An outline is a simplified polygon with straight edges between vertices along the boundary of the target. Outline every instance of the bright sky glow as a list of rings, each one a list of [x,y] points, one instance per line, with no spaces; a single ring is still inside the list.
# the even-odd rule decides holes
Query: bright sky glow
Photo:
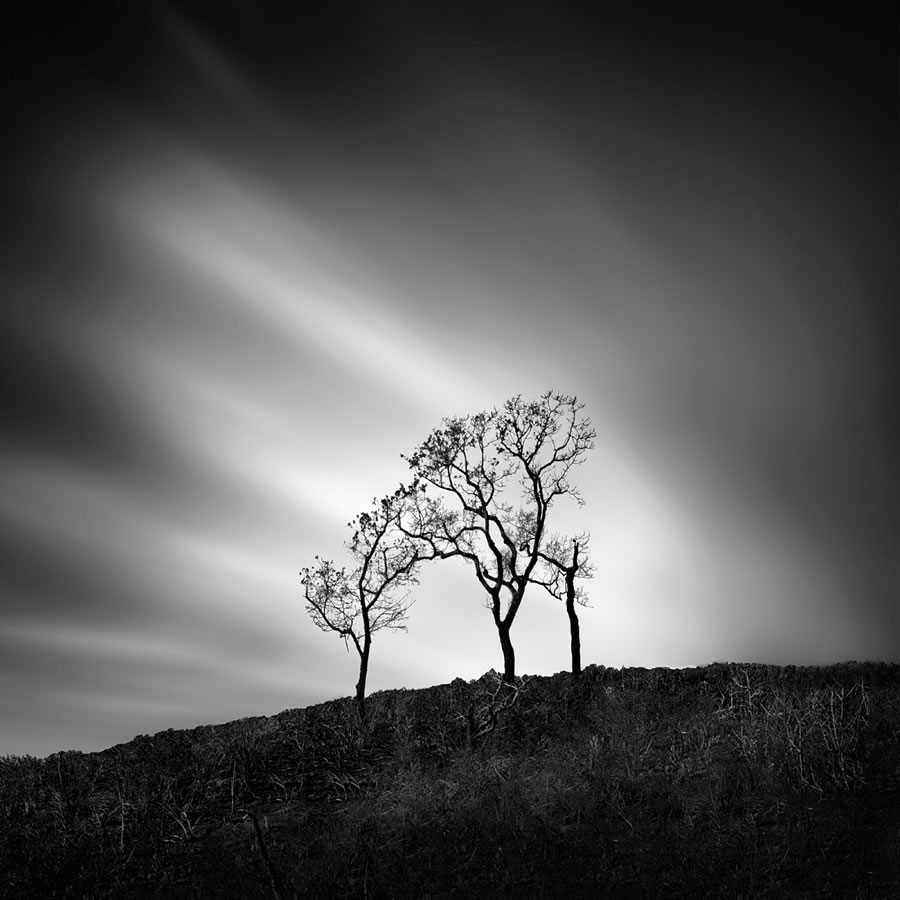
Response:
[[[895,213],[882,213],[883,172],[896,176],[896,155],[882,153],[885,109],[838,97],[868,98],[865,70],[854,83],[833,54],[825,68],[810,44],[808,66],[750,41],[723,61],[699,41],[683,73],[665,68],[670,37],[631,31],[560,29],[478,41],[469,30],[366,38],[339,75],[314,46],[286,49],[276,28],[272,53],[261,54],[256,31],[148,11],[140,37],[122,38],[136,60],[160,60],[148,85],[140,65],[117,57],[97,82],[87,61],[24,114],[2,184],[16,222],[0,282],[11,304],[4,346],[9,432],[0,449],[0,754],[99,749],[144,733],[278,711],[352,693],[356,663],[334,636],[319,633],[303,612],[298,573],[316,554],[340,559],[348,520],[407,477],[406,454],[444,418],[554,389],[579,396],[598,429],[597,449],[575,475],[586,506],[560,505],[553,530],[590,533],[596,573],[581,620],[585,664],[690,666],[725,659],[799,664],[896,657],[900,639],[897,609],[895,381],[885,308],[896,301]],[[499,646],[477,584],[461,564],[424,570],[407,633],[375,638],[370,688],[423,686],[500,667]],[[549,673],[568,667],[566,619],[559,604],[534,590],[512,630],[521,672]],[[852,149],[834,138],[834,121],[856,137]]]

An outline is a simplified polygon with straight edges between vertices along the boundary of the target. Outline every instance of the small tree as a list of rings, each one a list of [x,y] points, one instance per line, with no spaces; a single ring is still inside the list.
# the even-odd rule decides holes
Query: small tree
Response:
[[[581,463],[587,451],[593,447],[596,433],[589,419],[582,417],[583,404],[571,397],[548,391],[537,400],[526,402],[519,395],[505,402],[501,409],[447,419],[406,459],[416,478],[405,494],[410,501],[409,512],[400,526],[407,536],[426,543],[436,558],[460,557],[472,565],[478,582],[487,593],[487,601],[499,637],[504,661],[503,679],[507,684],[515,680],[515,655],[510,632],[528,585],[534,578],[544,547],[545,527],[551,507],[559,497],[570,496],[580,505],[584,502],[568,478],[573,467]],[[429,497],[428,489],[439,492]]]
[[[547,540],[545,547],[539,554],[543,565],[541,573],[533,577],[533,581],[540,584],[554,597],[564,603],[570,626],[571,663],[573,676],[577,678],[581,673],[580,625],[575,605],[588,606],[584,587],[576,584],[576,579],[586,579],[593,576],[594,567],[588,560],[589,534],[583,533],[570,541],[557,535]]]
[[[338,567],[332,560],[315,557],[315,565],[301,570],[301,582],[304,587],[307,611],[320,630],[337,632],[347,647],[352,643],[360,659],[359,678],[356,687],[356,701],[361,721],[365,721],[365,691],[373,634],[381,629],[406,630],[407,611],[411,605],[408,589],[417,582],[416,573],[419,562],[430,557],[426,546],[404,534],[398,527],[399,519],[407,502],[405,490],[401,489],[381,500],[374,499],[372,510],[360,514],[347,525],[354,530],[351,538],[345,545],[353,560],[352,568]]]

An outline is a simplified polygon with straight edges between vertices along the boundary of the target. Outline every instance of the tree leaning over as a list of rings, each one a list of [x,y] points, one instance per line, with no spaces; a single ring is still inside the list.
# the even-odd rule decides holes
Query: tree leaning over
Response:
[[[408,501],[404,488],[380,500],[374,499],[371,510],[360,514],[347,525],[354,530],[351,538],[345,545],[353,561],[351,568],[337,566],[333,560],[315,557],[315,564],[300,571],[307,611],[320,630],[336,632],[348,646],[352,643],[360,659],[359,677],[356,687],[356,702],[361,721],[366,719],[365,694],[373,634],[381,629],[406,630],[407,614],[412,602],[408,590],[417,583],[417,570],[420,562],[433,557],[427,544],[414,540],[399,529],[398,523]]]
[[[415,478],[405,491],[410,504],[400,527],[409,538],[427,544],[434,558],[460,557],[472,566],[486,597],[500,641],[504,665],[503,679],[509,684],[516,678],[516,661],[510,632],[529,583],[540,583],[542,555],[551,555],[545,541],[547,519],[554,502],[566,495],[582,505],[581,495],[568,479],[573,468],[584,460],[597,435],[589,419],[581,415],[584,405],[574,397],[548,391],[537,400],[525,401],[518,395],[506,401],[500,409],[449,418],[406,458]]]

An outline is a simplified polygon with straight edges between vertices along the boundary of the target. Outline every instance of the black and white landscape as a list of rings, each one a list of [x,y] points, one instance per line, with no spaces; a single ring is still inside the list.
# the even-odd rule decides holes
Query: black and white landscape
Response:
[[[100,750],[143,734],[278,712],[352,694],[353,668],[339,643],[307,618],[297,571],[317,553],[339,557],[350,519],[409,476],[406,455],[448,416],[469,414],[551,389],[579,397],[597,430],[596,446],[576,475],[586,506],[559,506],[555,530],[590,533],[595,573],[581,618],[585,664],[687,667],[723,660],[781,665],[900,660],[897,552],[897,10],[796,13],[782,9],[725,12],[723,7],[587,13],[570,4],[273,4],[182,2],[37,8],[4,29],[2,63],[0,422],[0,755]],[[423,567],[406,633],[379,635],[369,679],[372,690],[473,680],[503,660],[481,589],[461,562]],[[547,675],[568,668],[567,624],[559,603],[533,590],[514,626],[520,671]]]

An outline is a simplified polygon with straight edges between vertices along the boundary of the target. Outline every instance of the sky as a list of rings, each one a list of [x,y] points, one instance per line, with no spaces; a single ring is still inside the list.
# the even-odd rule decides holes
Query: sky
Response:
[[[804,664],[900,659],[898,595],[897,170],[896,10],[809,20],[755,7],[740,18],[716,6],[587,14],[573,4],[360,4],[179,3],[38,10],[3,39],[0,254],[4,325],[0,339],[0,755],[99,750],[141,734],[266,714],[352,694],[358,664],[335,635],[319,632],[305,613],[298,571],[319,555],[341,560],[350,519],[409,476],[403,459],[440,421],[553,389],[580,398],[598,439],[575,479],[586,503],[554,509],[554,530],[590,533],[595,573],[581,617],[584,664],[688,667],[723,661]],[[481,590],[461,561],[423,568],[407,632],[376,634],[368,689],[426,687],[502,667],[500,648]],[[568,668],[568,623],[560,603],[532,589],[512,628],[520,673],[550,674]]]

